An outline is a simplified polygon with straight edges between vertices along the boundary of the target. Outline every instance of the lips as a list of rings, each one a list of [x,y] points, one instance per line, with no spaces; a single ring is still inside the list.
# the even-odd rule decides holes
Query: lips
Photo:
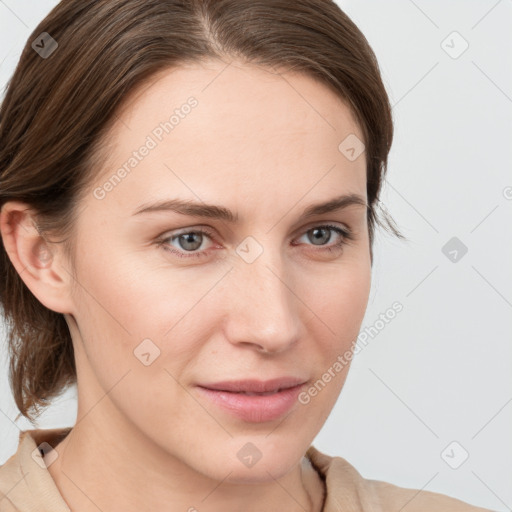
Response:
[[[255,379],[235,380],[204,384],[200,384],[199,386],[204,388],[221,391],[227,391],[236,393],[257,394],[270,394],[285,389],[291,388],[303,383],[307,380],[296,377],[280,377],[263,381]]]
[[[265,381],[253,380],[240,380],[211,383],[198,385],[197,388],[201,397],[222,410],[247,422],[257,423],[275,420],[287,413],[297,404],[300,391],[306,381],[300,378],[290,377],[282,377]]]

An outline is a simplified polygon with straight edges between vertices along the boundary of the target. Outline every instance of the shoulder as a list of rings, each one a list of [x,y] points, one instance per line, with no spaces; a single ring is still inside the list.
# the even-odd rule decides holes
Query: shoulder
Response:
[[[20,462],[20,447],[27,432],[20,432],[18,448],[16,452],[8,458],[3,465],[0,465],[0,512],[9,512],[19,510],[14,504],[13,500],[16,501],[17,488],[23,488],[24,480],[24,474]]]
[[[434,510],[442,512],[490,512],[490,509],[480,508],[450,496],[425,490],[400,487],[391,483],[378,480],[366,479],[343,457],[325,455],[311,445],[306,454],[325,482],[326,494],[325,512],[332,512],[340,510],[351,512],[361,511],[366,512],[382,512],[403,510],[409,512],[430,512]]]
[[[71,429],[37,429],[20,431],[17,451],[0,467],[0,512],[25,512],[37,510],[52,510],[52,512],[71,512],[62,498],[47,468],[43,454],[47,454],[48,448],[56,445],[56,440],[65,435]]]
[[[451,512],[493,512],[491,510],[475,506],[453,497],[439,493],[417,489],[403,488],[390,483],[376,480],[365,480],[365,484],[376,499],[383,510],[396,510],[407,507],[407,512],[425,512],[433,510]]]

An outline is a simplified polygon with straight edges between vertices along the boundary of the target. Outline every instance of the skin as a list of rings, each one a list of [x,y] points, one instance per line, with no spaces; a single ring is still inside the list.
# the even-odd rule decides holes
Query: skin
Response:
[[[72,511],[120,510],[287,511],[321,510],[323,483],[304,455],[334,406],[346,378],[348,365],[305,405],[296,402],[288,415],[272,422],[249,423],[220,409],[199,395],[196,384],[241,378],[267,379],[287,375],[301,377],[313,384],[355,341],[361,326],[370,292],[371,270],[366,208],[357,206],[301,220],[301,215],[306,206],[352,192],[366,198],[365,154],[350,162],[337,147],[350,134],[364,137],[346,105],[335,93],[313,78],[297,73],[278,74],[252,65],[211,61],[180,66],[154,76],[142,94],[131,95],[112,129],[113,144],[108,161],[80,204],[80,214],[75,227],[77,266],[73,269],[58,244],[45,243],[33,225],[32,212],[21,202],[8,202],[0,213],[2,236],[10,258],[31,292],[48,308],[65,314],[73,341],[77,366],[78,414],[74,429],[56,448],[59,458],[47,468]],[[101,201],[92,194],[145,142],[147,135],[192,95],[199,104]],[[222,220],[185,216],[171,211],[133,215],[134,210],[149,202],[172,197],[222,205],[237,213],[240,221],[232,225]],[[155,240],[207,226],[214,237],[196,235],[201,257],[179,258]],[[327,223],[353,231],[354,239],[329,253],[341,236],[327,229],[324,240],[315,242],[311,229]],[[160,349],[160,355],[147,367],[134,354],[134,349],[147,337]],[[235,250],[250,235],[264,249],[260,256],[248,264]],[[241,463],[236,453],[249,441],[258,447],[263,457],[250,468]],[[186,255],[188,246],[177,238],[164,244]]]

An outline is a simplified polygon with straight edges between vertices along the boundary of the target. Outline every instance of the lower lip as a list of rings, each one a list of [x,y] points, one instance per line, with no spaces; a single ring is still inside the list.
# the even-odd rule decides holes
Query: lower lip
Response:
[[[198,386],[200,393],[218,406],[237,416],[243,420],[249,422],[257,423],[270,421],[278,419],[290,410],[297,401],[298,396],[303,384],[290,388],[284,389],[278,392],[267,395],[249,395],[226,391],[215,390]]]

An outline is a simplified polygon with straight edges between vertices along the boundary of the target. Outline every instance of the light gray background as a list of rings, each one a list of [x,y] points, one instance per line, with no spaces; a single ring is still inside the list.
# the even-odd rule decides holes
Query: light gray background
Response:
[[[512,1],[347,0],[338,2],[366,36],[377,55],[393,107],[396,132],[382,200],[410,242],[401,242],[385,234],[376,239],[372,292],[361,331],[373,326],[377,332],[356,356],[340,398],[314,444],[320,451],[345,457],[364,477],[392,482],[400,486],[439,492],[497,511],[511,510],[512,504],[512,172]],[[27,37],[57,1],[0,0],[0,85],[2,89],[12,73]],[[4,337],[2,335],[0,387],[0,464],[17,449],[19,429],[34,428],[26,421],[13,422],[17,412],[8,385]],[[74,425],[76,411],[76,394],[73,388],[41,416],[39,428]],[[454,236],[468,248],[468,253],[453,263],[441,249]],[[453,440],[458,443],[446,458],[454,465],[466,450],[470,457],[457,469],[452,469],[440,455]],[[398,300],[404,309],[383,327],[377,320]],[[466,40],[468,47],[460,56]]]

